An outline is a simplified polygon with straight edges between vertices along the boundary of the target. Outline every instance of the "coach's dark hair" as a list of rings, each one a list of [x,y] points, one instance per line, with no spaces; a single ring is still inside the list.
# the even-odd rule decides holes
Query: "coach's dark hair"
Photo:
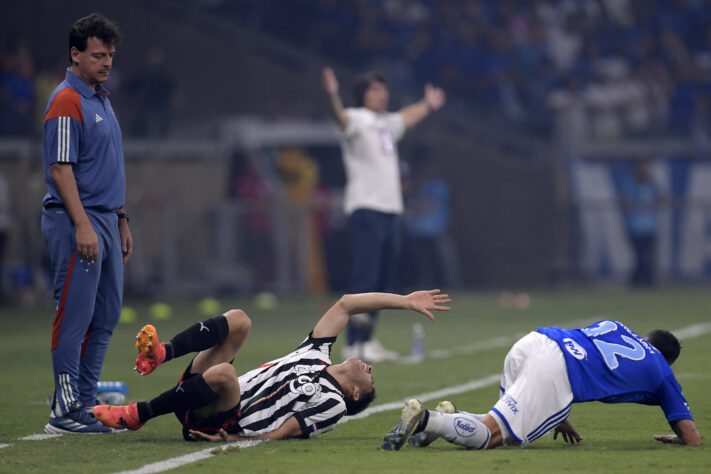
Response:
[[[351,416],[359,413],[369,406],[370,403],[374,400],[376,396],[376,391],[374,386],[373,389],[367,394],[361,397],[357,401],[348,396],[345,397],[346,409],[346,415]]]
[[[365,94],[367,90],[373,82],[378,82],[383,84],[387,84],[387,81],[384,76],[376,72],[366,72],[357,77],[353,85],[353,96],[357,107],[363,107],[364,103]]]
[[[118,25],[104,17],[103,15],[97,13],[93,13],[76,21],[72,27],[69,34],[69,54],[70,64],[72,64],[71,51],[71,47],[76,47],[78,51],[82,52],[86,50],[89,38],[95,37],[107,45],[117,46],[121,39],[121,33]]]
[[[670,332],[666,330],[652,330],[646,337],[647,341],[653,345],[664,357],[670,366],[678,357],[681,350],[681,346],[679,340]]]

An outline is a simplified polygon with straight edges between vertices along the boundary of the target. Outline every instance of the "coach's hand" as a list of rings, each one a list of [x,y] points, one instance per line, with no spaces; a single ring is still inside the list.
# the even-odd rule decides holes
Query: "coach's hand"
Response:
[[[133,252],[133,241],[129,226],[127,219],[119,219],[119,231],[121,240],[121,244],[123,257],[123,263],[126,264],[131,256]]]
[[[554,433],[554,440],[558,438],[558,434],[561,434],[564,441],[571,444],[579,443],[583,440],[582,436],[578,434],[574,427],[570,422],[566,420],[561,423],[555,428]]]
[[[410,309],[422,313],[432,320],[435,320],[430,310],[445,311],[450,311],[452,308],[443,305],[451,302],[451,300],[447,294],[441,294],[439,289],[434,290],[418,291],[405,296],[410,304]]]
[[[228,434],[224,429],[220,429],[217,435],[211,435],[195,430],[189,430],[189,435],[191,439],[198,441],[223,442],[228,441],[236,441],[242,439],[244,439],[237,435]]]
[[[76,236],[75,236],[77,248],[77,253],[80,258],[85,258],[90,263],[94,263],[98,261],[99,257],[99,244],[98,237],[91,224],[87,220],[86,224],[81,225],[77,225],[76,230]]]

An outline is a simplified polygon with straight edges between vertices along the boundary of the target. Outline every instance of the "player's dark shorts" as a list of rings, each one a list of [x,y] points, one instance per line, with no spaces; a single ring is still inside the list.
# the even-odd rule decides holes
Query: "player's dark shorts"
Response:
[[[194,419],[193,411],[184,409],[176,410],[174,413],[183,427],[182,434],[186,441],[196,441],[189,437],[189,430],[196,430],[204,433],[213,435],[218,434],[219,430],[223,429],[229,434],[236,434],[241,430],[238,423],[241,414],[239,404],[229,410],[204,419]],[[189,379],[199,374],[191,374],[192,360],[181,377],[179,383]]]

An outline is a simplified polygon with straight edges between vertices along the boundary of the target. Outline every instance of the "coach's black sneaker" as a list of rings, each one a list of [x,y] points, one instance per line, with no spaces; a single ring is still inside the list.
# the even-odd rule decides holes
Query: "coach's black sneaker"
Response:
[[[398,450],[403,446],[424,416],[424,410],[421,402],[416,399],[406,400],[399,423],[390,431],[386,434],[383,440],[382,450]]]

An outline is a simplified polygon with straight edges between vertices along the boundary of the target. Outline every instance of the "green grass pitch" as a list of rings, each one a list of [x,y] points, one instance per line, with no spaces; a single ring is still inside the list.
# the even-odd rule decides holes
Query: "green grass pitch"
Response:
[[[585,439],[581,445],[569,446],[548,436],[526,448],[501,448],[489,451],[468,451],[439,440],[426,449],[403,448],[400,452],[379,452],[383,434],[397,422],[399,410],[391,410],[346,423],[329,433],[309,441],[295,440],[265,443],[255,447],[233,450],[177,468],[174,472],[458,472],[708,472],[711,453],[707,444],[697,449],[656,443],[651,435],[671,432],[658,406],[588,404],[574,405],[570,419]],[[386,347],[408,354],[412,325],[417,320],[425,325],[427,351],[461,348],[448,358],[429,358],[418,364],[381,363],[373,369],[379,396],[373,405],[399,401],[409,396],[457,385],[499,373],[508,347],[501,344],[482,344],[523,334],[541,325],[573,326],[603,318],[617,318],[642,335],[654,328],[678,329],[711,320],[711,292],[705,288],[674,288],[651,291],[598,290],[532,293],[532,305],[526,310],[499,307],[495,293],[453,293],[452,313],[439,313],[434,323],[414,313],[391,311],[381,314],[377,335]],[[34,441],[20,439],[43,431],[49,411],[45,401],[52,388],[50,337],[53,309],[5,309],[0,310],[0,346],[2,385],[0,392],[0,461],[0,472],[113,472],[130,470],[218,445],[183,442],[179,424],[172,415],[155,419],[137,432],[107,436],[70,436]],[[135,334],[142,324],[154,322],[161,338],[167,338],[200,318],[195,302],[172,301],[173,318],[156,322],[148,317],[148,303],[130,302],[138,314],[138,321],[117,327],[109,348],[102,379],[127,381],[130,401],[152,397],[174,384],[189,358],[169,362],[146,378],[133,372]],[[330,302],[324,299],[294,298],[283,301],[274,311],[258,311],[250,300],[223,301],[224,307],[243,307],[253,319],[252,333],[234,363],[240,374],[267,360],[286,354],[302,340]],[[711,433],[711,355],[710,334],[682,340],[683,352],[674,367],[702,436]],[[461,409],[485,413],[498,397],[497,385],[448,397]],[[334,348],[334,360],[338,362],[342,341]],[[436,400],[425,404],[434,408]]]

